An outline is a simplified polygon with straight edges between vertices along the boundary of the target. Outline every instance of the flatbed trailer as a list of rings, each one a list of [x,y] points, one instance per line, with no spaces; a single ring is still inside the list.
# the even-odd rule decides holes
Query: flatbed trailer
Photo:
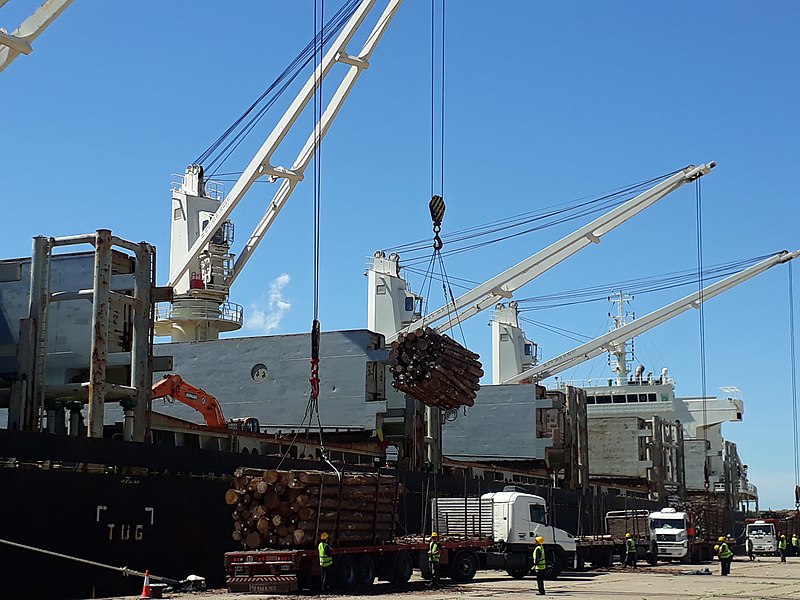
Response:
[[[624,557],[626,553],[625,538],[616,537],[609,535],[598,535],[594,536],[576,536],[576,568],[581,571],[589,565],[596,567],[612,567],[616,557],[620,563],[624,561]],[[653,543],[649,538],[635,537],[637,552],[637,560],[644,560],[654,566],[658,560],[653,548]]]
[[[225,554],[226,581],[229,592],[262,593],[289,593],[304,589],[319,589],[321,574],[317,549],[262,549],[258,550],[229,552]],[[415,568],[420,569],[424,576],[429,576],[427,557],[428,543],[423,541],[332,548],[331,554],[334,560],[332,585],[343,591],[369,587],[376,580],[398,583],[407,583]],[[489,539],[452,540],[442,539],[441,544],[440,575],[461,582],[470,581],[480,568],[487,568],[486,550],[493,544]]]

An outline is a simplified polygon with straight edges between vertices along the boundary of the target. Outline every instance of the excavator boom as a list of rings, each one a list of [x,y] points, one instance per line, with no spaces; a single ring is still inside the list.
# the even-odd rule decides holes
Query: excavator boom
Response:
[[[225,428],[227,423],[220,406],[215,397],[207,392],[184,381],[179,375],[169,374],[152,386],[152,399],[170,397],[195,409],[202,415],[207,426]]]

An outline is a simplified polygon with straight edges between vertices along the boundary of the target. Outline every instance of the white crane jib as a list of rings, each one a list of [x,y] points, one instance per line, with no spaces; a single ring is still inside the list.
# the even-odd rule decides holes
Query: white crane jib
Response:
[[[0,29],[0,73],[21,54],[29,55],[33,50],[32,43],[68,6],[73,0],[47,0],[10,35],[5,29]],[[7,0],[0,0],[0,7],[6,4]]]
[[[368,68],[371,56],[400,5],[403,0],[390,0],[358,53],[354,55],[348,53],[347,46],[374,7],[376,0],[363,0],[324,56],[321,62],[310,77],[214,214],[205,228],[189,249],[184,258],[171,266],[169,286],[173,286],[186,274],[191,264],[207,246],[217,231],[228,219],[235,208],[256,180],[266,176],[272,181],[283,180],[263,216],[245,245],[226,281],[228,287],[234,282],[271,225],[288,200],[297,183],[303,179],[305,170],[310,163],[316,150],[362,71]],[[336,63],[342,63],[350,66],[294,162],[290,168],[272,165],[272,157],[312,98],[322,81]]]
[[[732,275],[670,304],[596,338],[558,356],[544,362],[503,381],[505,385],[528,379],[540,381],[608,351],[613,352],[628,340],[692,308],[697,308],[704,302],[760,274],[774,266],[788,262],[800,256],[800,251],[782,251],[738,273]]]
[[[443,319],[448,319],[443,323],[435,327],[437,332],[445,332],[460,322],[488,308],[494,307],[499,301],[511,298],[515,291],[591,243],[599,243],[601,237],[634,216],[685,184],[707,174],[717,165],[713,161],[699,166],[690,165],[649,189],[505,271],[481,284],[455,299],[454,303],[447,304],[408,325],[404,330],[434,325]],[[386,338],[387,343],[395,341],[402,330]]]

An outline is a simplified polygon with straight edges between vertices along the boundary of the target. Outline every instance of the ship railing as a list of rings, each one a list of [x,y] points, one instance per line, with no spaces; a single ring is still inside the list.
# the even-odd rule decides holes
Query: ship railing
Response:
[[[224,184],[220,182],[212,180],[204,180],[205,192],[205,197],[207,197],[221,202],[224,198],[225,193]],[[181,192],[184,184],[184,175],[172,173],[171,191],[176,192]]]
[[[243,308],[241,305],[227,301],[217,307],[205,303],[201,305],[189,306],[180,306],[176,307],[171,304],[161,304],[156,307],[156,321],[163,321],[199,320],[210,321],[223,321],[239,325],[243,325]]]
[[[541,383],[548,389],[557,390],[562,390],[568,386],[580,388],[595,387],[595,388],[606,387],[618,387],[616,383],[616,379],[612,377],[601,377],[585,379],[560,379],[556,377]],[[633,380],[624,383],[623,385],[628,386],[667,385],[675,385],[675,379],[669,376],[664,379],[660,377],[654,377],[652,382],[645,378],[640,381]]]

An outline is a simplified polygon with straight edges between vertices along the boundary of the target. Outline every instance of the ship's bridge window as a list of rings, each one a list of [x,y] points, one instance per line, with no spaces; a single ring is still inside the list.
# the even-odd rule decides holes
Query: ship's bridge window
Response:
[[[647,402],[648,400],[648,395],[646,394],[639,394],[639,402]]]
[[[611,403],[611,396],[609,395],[598,395],[596,398],[596,403],[599,404],[607,404]]]
[[[414,309],[414,298],[411,296],[406,296],[405,299],[405,311],[408,312],[412,312]]]
[[[648,402],[654,402],[658,399],[656,399],[656,394],[654,393],[649,393],[648,395],[647,393]]]
[[[624,394],[614,394],[613,397],[613,403],[624,403],[626,402],[626,398]]]
[[[533,345],[531,344],[526,343],[525,345],[524,343],[524,355],[527,356],[532,356],[533,352]]]
[[[636,394],[628,394],[627,397],[627,402],[638,402],[638,395]]]
[[[593,396],[587,396],[586,400],[587,404],[595,404],[595,397]]]

